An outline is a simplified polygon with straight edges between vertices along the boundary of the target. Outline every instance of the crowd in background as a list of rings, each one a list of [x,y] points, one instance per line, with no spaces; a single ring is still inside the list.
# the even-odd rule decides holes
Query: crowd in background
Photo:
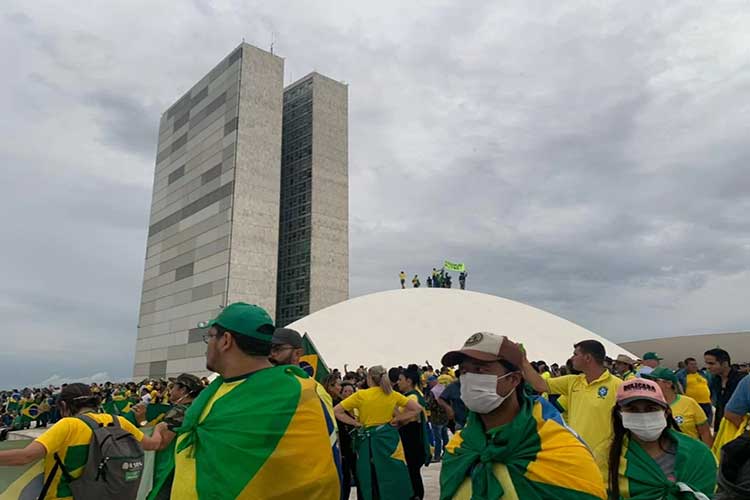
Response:
[[[475,332],[459,350],[447,352],[437,370],[429,361],[390,367],[374,366],[330,371],[301,362],[305,353],[300,333],[286,328],[273,329],[264,310],[241,303],[228,307],[208,326],[207,368],[220,374],[213,383],[185,373],[175,379],[23,389],[0,392],[0,417],[5,428],[43,427],[82,412],[107,414],[139,427],[154,426],[155,438],[140,436],[144,449],[155,449],[174,458],[168,480],[160,480],[156,498],[199,498],[207,482],[183,474],[180,451],[193,447],[200,425],[214,413],[230,420],[247,419],[251,427],[274,426],[246,433],[227,421],[227,439],[238,441],[234,454],[255,445],[258,433],[276,432],[291,447],[265,460],[268,468],[294,453],[313,453],[312,440],[298,450],[286,440],[308,431],[319,439],[318,470],[309,470],[310,478],[294,478],[311,491],[337,487],[345,500],[355,487],[358,498],[424,498],[421,468],[442,460],[440,498],[488,498],[508,488],[528,492],[523,498],[548,498],[550,482],[574,498],[648,498],[662,489],[667,498],[744,498],[733,494],[750,487],[750,464],[743,452],[732,452],[749,420],[750,409],[749,363],[732,363],[731,354],[717,347],[681,361],[675,369],[662,366],[663,357],[651,351],[636,360],[622,354],[611,359],[597,340],[582,340],[573,347],[573,356],[564,362],[528,361],[522,347],[501,335]],[[568,457],[555,476],[535,480],[524,474],[505,476],[492,469],[478,469],[478,464],[501,463],[509,468],[536,463],[539,471],[561,459],[550,453]],[[195,457],[199,477],[216,478],[217,471],[201,469],[200,462],[224,450],[212,447],[211,434],[203,429]],[[286,430],[261,411],[267,405],[275,418],[288,422]],[[7,464],[14,452],[0,452],[0,464]],[[695,497],[675,495],[681,483]],[[563,448],[554,452],[543,444],[551,439]],[[280,400],[287,388],[294,394],[310,394]],[[685,452],[697,466],[686,467],[682,462]],[[227,460],[241,463],[244,457],[227,455]],[[288,428],[309,422],[291,433]]]

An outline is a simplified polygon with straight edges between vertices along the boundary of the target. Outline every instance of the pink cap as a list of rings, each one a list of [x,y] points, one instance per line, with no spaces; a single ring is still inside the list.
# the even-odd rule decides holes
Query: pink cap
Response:
[[[659,385],[654,381],[642,378],[636,378],[625,381],[618,387],[616,395],[617,403],[622,406],[636,400],[648,400],[656,403],[666,408],[669,406]]]

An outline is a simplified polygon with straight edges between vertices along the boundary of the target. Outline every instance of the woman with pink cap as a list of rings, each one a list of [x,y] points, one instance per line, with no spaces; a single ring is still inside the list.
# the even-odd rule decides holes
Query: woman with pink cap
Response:
[[[595,453],[607,484],[609,499],[690,499],[707,500],[712,497],[715,490],[717,469],[715,460],[709,448],[703,443],[680,432],[659,385],[651,380],[638,378],[625,381],[617,390],[617,401],[612,414],[614,434],[609,450],[601,449]]]

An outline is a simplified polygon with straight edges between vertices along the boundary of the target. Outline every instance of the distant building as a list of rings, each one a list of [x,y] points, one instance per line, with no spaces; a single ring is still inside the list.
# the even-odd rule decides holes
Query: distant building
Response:
[[[284,91],[284,106],[282,148],[278,275],[276,321],[279,326],[284,326],[317,310],[348,299],[348,151],[347,86],[316,73],[312,73],[291,85]]]
[[[699,366],[703,366],[703,353],[711,348],[719,347],[729,352],[732,362],[737,363],[750,362],[750,332],[735,332],[731,333],[722,333],[695,335],[691,335],[625,342],[620,342],[619,345],[640,357],[647,352],[657,352],[663,359],[661,364],[671,368],[676,368],[678,361],[682,361],[688,357],[696,358]]]
[[[347,86],[314,73],[289,88],[292,92],[312,81],[312,126],[288,104],[292,94],[283,90],[284,59],[244,43],[225,58],[161,116],[133,377],[164,377],[186,372],[205,373],[205,346],[198,323],[216,315],[228,302],[243,301],[260,305],[281,322],[281,302],[292,294],[281,293],[282,287],[298,287],[284,317],[295,318],[348,298],[348,235]],[[315,131],[307,137],[288,127],[288,123]],[[295,163],[291,158],[303,151],[309,158]],[[285,214],[284,209],[304,214],[301,218]],[[293,257],[302,264],[294,267],[286,257]],[[287,158],[282,164],[282,141]],[[303,148],[296,147],[301,142],[311,143]],[[299,224],[299,231],[286,223]],[[284,278],[276,271],[282,265]],[[294,197],[303,193],[307,201]]]

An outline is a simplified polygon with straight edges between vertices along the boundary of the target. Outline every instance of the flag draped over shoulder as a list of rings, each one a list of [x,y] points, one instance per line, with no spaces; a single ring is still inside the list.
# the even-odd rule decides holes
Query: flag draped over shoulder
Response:
[[[304,354],[300,358],[300,365],[304,367],[304,362],[312,368],[312,373],[307,373],[313,378],[320,383],[329,375],[330,371],[309,335],[310,334],[305,333],[302,339],[302,346],[304,350]]]
[[[466,426],[447,446],[440,477],[441,499],[463,498],[477,500],[498,499],[507,493],[509,498],[519,498],[525,500],[540,500],[553,498],[563,500],[589,500],[607,498],[603,480],[590,451],[564,423],[557,411],[547,401],[523,395],[520,413],[509,423],[486,432],[478,415],[470,411]]]
[[[706,445],[701,442],[671,429],[669,435],[677,445],[675,472],[678,482],[673,482],[666,478],[660,467],[643,449],[636,441],[625,438],[620,463],[620,491],[621,497],[637,500],[649,500],[657,498],[667,500],[681,500],[694,497],[699,500],[707,500],[712,496],[716,486],[717,468],[715,459]]]
[[[217,498],[217,488],[221,489],[221,498],[259,499],[264,498],[303,498],[311,500],[338,500],[340,493],[340,480],[326,424],[325,409],[315,390],[315,382],[297,367],[286,365],[257,371],[230,391],[215,397],[224,383],[222,377],[217,377],[195,400],[185,414],[183,425],[178,429],[177,454],[185,453],[195,459],[195,488],[199,498]],[[209,412],[202,418],[204,410],[212,402]]]
[[[357,429],[354,436],[354,443],[357,454],[356,473],[360,490],[365,500],[373,500],[373,481],[377,479],[377,486],[380,498],[391,500],[407,500],[411,498],[413,493],[407,467],[403,448],[398,431],[388,423],[377,426]],[[372,468],[376,477],[372,478]]]

